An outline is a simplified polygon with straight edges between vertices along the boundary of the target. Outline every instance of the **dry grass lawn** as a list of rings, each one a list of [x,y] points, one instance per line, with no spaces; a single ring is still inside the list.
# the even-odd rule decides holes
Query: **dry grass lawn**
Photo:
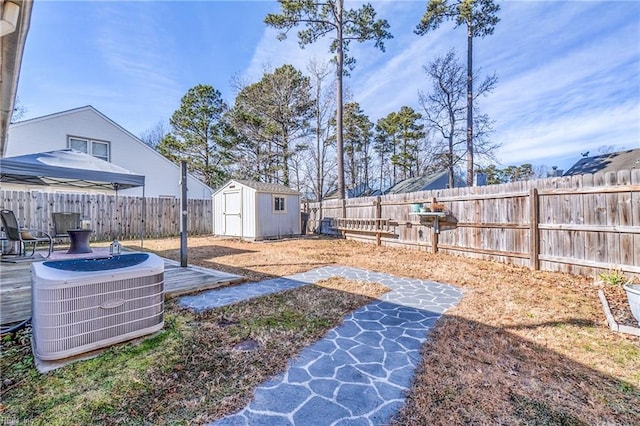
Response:
[[[613,333],[608,329],[597,295],[598,288],[591,278],[537,271],[498,263],[444,255],[380,247],[343,240],[312,237],[285,241],[256,243],[201,237],[189,239],[189,263],[244,275],[254,281],[269,277],[287,275],[330,264],[347,265],[409,277],[428,279],[458,285],[466,291],[459,306],[449,311],[436,327],[429,342],[424,347],[424,358],[407,403],[398,420],[398,424],[637,424],[640,414],[640,338]],[[145,241],[145,247],[165,257],[179,259],[179,239]]]
[[[165,305],[165,325],[162,331],[135,344],[114,345],[96,358],[74,363],[44,375],[39,374],[33,366],[29,341],[30,329],[22,330],[11,338],[3,339],[0,355],[0,368],[2,372],[2,390],[0,394],[0,424],[79,425],[182,425],[205,424],[238,410],[250,402],[254,390],[258,385],[284,370],[289,359],[339,325],[343,317],[358,308],[369,303],[389,289],[378,284],[351,281],[340,278],[331,278],[318,283],[198,313],[182,309],[172,300]]]
[[[301,239],[254,243],[208,237],[189,238],[188,263],[240,274],[253,281],[305,271],[324,265],[338,264],[458,285],[465,293],[459,305],[441,317],[423,348],[423,358],[403,410],[393,422],[400,425],[488,424],[627,425],[640,423],[640,338],[610,332],[597,297],[598,286],[590,278],[543,272],[492,262],[381,247],[342,240],[309,236]],[[73,364],[45,375],[38,374],[32,363],[28,330],[2,340],[0,419],[1,424],[203,424],[233,412],[247,404],[256,385],[284,369],[288,359],[338,325],[344,316],[388,290],[379,285],[334,278],[309,286],[246,301],[197,314],[178,307],[174,300],[166,303],[165,329],[137,345],[115,345],[97,358]],[[145,248],[165,257],[179,260],[179,238],[145,241]]]

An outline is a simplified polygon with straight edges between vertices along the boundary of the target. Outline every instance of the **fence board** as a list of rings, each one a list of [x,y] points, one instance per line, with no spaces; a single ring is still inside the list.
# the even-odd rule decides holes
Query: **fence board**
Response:
[[[631,226],[640,228],[640,191],[631,191]],[[633,240],[633,245],[631,248],[632,255],[627,256],[632,259],[631,265],[640,265],[640,235],[634,235]],[[640,169],[631,170],[631,183],[635,185],[640,185]]]
[[[420,222],[410,213],[412,203],[427,203],[434,199],[444,204],[450,212],[449,220],[441,222],[437,245],[442,252],[512,263],[546,270],[590,274],[615,266],[634,274],[640,267],[640,169],[615,173],[573,176],[470,188],[460,188],[381,196],[378,214],[373,198],[345,200],[345,219],[378,218],[389,218],[398,223],[393,229],[395,237],[381,237],[379,241],[385,245],[432,251],[436,242],[432,226]],[[342,218],[341,202],[337,199],[310,204],[305,207],[312,213],[310,219],[318,223],[324,218]],[[358,235],[359,240],[374,243],[378,240],[373,233],[369,236]]]
[[[144,238],[157,238],[179,235],[180,200],[169,198],[144,198],[147,207],[143,207],[143,199],[139,197],[118,196],[106,194],[90,194],[58,192],[0,190],[0,198],[3,208],[13,210],[20,225],[29,228],[53,232],[52,212],[79,212],[83,218],[90,220],[93,231],[92,240],[97,241],[108,241],[115,237],[122,239],[138,239],[144,232]],[[194,199],[187,202],[188,220],[188,233],[192,235],[204,235],[212,233],[212,204],[210,200],[198,200]]]

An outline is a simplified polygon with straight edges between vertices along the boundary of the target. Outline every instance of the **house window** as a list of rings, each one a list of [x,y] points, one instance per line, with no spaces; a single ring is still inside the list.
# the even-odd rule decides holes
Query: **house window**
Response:
[[[73,137],[69,137],[69,142],[68,144],[69,148],[88,154],[101,159],[105,161],[110,161],[109,150],[110,152],[110,143],[108,142],[91,140]]]
[[[285,207],[285,198],[283,197],[275,196],[273,197],[274,203],[273,202],[274,208],[274,212],[279,212],[283,213],[286,212]]]
[[[88,153],[88,141],[86,140],[73,138],[69,138],[69,148],[76,150],[81,152]]]
[[[105,161],[109,161],[109,144],[104,142],[91,141],[92,149],[91,154],[95,157],[99,158]]]

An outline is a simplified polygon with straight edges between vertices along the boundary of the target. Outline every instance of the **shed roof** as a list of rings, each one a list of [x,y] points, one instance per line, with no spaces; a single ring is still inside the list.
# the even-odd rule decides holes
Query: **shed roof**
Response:
[[[610,172],[616,172],[622,170],[640,169],[640,148],[610,153],[589,157],[582,158],[577,162],[563,175],[567,176],[593,173]]]
[[[248,187],[254,189],[258,192],[299,195],[300,193],[286,186],[281,184],[271,183],[266,183],[257,181],[245,180],[232,180],[223,186],[225,187],[231,182],[235,182]]]

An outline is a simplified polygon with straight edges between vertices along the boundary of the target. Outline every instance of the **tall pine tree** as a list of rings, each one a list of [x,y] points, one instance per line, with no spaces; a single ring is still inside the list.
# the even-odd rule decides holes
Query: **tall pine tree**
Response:
[[[386,20],[376,20],[376,13],[371,4],[365,4],[357,9],[344,9],[344,0],[326,0],[322,1],[304,0],[278,0],[281,6],[281,14],[268,14],[265,20],[265,24],[284,31],[279,34],[279,39],[284,39],[289,31],[299,25],[304,25],[305,29],[298,31],[299,46],[303,47],[331,33],[330,53],[335,54],[337,90],[336,121],[336,142],[338,177],[338,194],[341,199],[345,199],[345,190],[343,140],[343,76],[353,69],[355,59],[346,55],[351,41],[363,42],[369,40],[375,41],[375,46],[384,52],[384,40],[393,37],[387,30],[389,26]]]
[[[466,135],[467,185],[471,186],[473,182],[474,154],[474,142],[473,131],[474,127],[473,108],[474,99],[473,92],[473,38],[478,37],[482,38],[493,33],[495,26],[499,21],[497,14],[501,7],[492,0],[456,0],[452,1],[444,0],[429,0],[426,11],[415,31],[419,35],[423,35],[432,30],[437,29],[444,20],[454,20],[456,27],[464,25],[467,31],[467,122]]]

